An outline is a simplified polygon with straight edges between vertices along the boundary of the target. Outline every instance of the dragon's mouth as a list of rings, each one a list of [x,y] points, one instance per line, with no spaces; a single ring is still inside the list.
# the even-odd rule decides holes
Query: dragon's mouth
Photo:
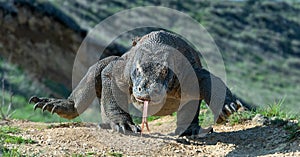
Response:
[[[140,98],[135,97],[135,100],[136,98],[137,102],[144,103],[146,101],[150,101],[148,100],[147,100]]]
[[[133,95],[133,101],[138,103],[140,107],[141,106],[144,106],[144,102],[147,101],[148,101],[148,103],[152,106],[156,106],[160,104],[161,104],[162,100],[157,100],[159,99],[154,100],[156,99],[151,99],[151,100],[148,98],[137,97]]]

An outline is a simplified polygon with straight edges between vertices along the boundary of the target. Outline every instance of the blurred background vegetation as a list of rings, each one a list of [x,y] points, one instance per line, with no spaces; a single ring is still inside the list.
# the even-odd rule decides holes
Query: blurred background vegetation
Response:
[[[5,113],[9,106],[11,93],[13,96],[11,108],[12,118],[25,119],[36,121],[64,121],[57,116],[52,116],[48,113],[32,112],[32,105],[26,104],[29,97],[33,95],[44,96],[67,97],[71,90],[71,70],[73,60],[80,43],[88,31],[104,19],[122,10],[140,6],[165,6],[186,13],[195,19],[207,29],[214,39],[224,59],[227,75],[227,84],[238,97],[251,104],[259,106],[269,105],[284,99],[281,109],[292,114],[298,114],[300,110],[299,98],[300,84],[300,1],[283,0],[273,1],[238,0],[226,1],[208,1],[188,0],[184,1],[174,0],[165,1],[153,0],[146,1],[140,0],[125,1],[121,0],[113,0],[109,1],[101,0],[48,0],[20,0],[10,1],[0,0],[0,76],[2,87],[1,95],[3,99],[1,110]],[[120,55],[130,48],[131,38],[126,42],[116,41],[115,45],[108,49],[107,55],[116,54]],[[39,32],[42,39],[31,38],[30,33],[21,33],[17,30]],[[66,45],[55,42],[61,40],[68,41],[72,48],[67,47],[68,53],[64,52]],[[31,14],[22,22],[21,14]],[[33,21],[33,17],[39,18],[45,21]],[[44,50],[38,43],[43,39]],[[146,30],[139,30],[139,34],[145,34]],[[45,17],[49,18],[51,22],[46,24]],[[45,35],[44,28],[48,31],[50,35]],[[65,37],[64,32],[69,32]],[[52,46],[47,47],[47,42]],[[43,29],[33,29],[38,28],[43,27]],[[50,29],[46,28],[49,24]]]

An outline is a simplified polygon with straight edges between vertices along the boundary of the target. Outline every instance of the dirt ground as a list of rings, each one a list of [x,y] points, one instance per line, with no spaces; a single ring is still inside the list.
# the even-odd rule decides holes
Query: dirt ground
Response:
[[[16,120],[12,121],[5,125],[17,126],[23,130],[20,134],[23,138],[31,139],[37,142],[34,144],[25,144],[19,145],[9,144],[5,147],[12,148],[16,148],[23,154],[27,156],[72,156],[76,155],[91,156],[184,156],[300,156],[300,137],[288,140],[289,133],[281,125],[263,125],[252,120],[244,123],[232,126],[228,124],[214,125],[214,132],[202,138],[194,139],[181,138],[171,135],[175,128],[176,119],[171,116],[167,116],[160,119],[150,122],[149,125],[151,132],[143,135],[144,136],[128,134],[126,135],[103,129],[99,129],[96,124],[90,123],[38,123]]]

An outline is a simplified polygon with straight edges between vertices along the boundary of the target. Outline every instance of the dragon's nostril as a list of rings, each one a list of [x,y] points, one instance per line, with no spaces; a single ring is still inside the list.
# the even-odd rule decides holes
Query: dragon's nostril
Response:
[[[139,92],[142,90],[140,86],[138,89]]]

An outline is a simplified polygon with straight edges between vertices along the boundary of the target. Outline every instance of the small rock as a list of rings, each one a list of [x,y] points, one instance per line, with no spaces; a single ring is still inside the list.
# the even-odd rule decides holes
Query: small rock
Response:
[[[181,151],[179,150],[174,150],[175,153],[179,153]]]
[[[267,124],[269,120],[267,119],[269,118],[262,116],[264,115],[258,114],[256,114],[254,118],[253,117],[252,122],[256,123],[260,125],[262,125]]]
[[[273,121],[277,120],[279,118],[277,117],[271,117],[270,120]]]
[[[47,139],[46,142],[48,145],[51,145],[52,141],[52,139]]]

